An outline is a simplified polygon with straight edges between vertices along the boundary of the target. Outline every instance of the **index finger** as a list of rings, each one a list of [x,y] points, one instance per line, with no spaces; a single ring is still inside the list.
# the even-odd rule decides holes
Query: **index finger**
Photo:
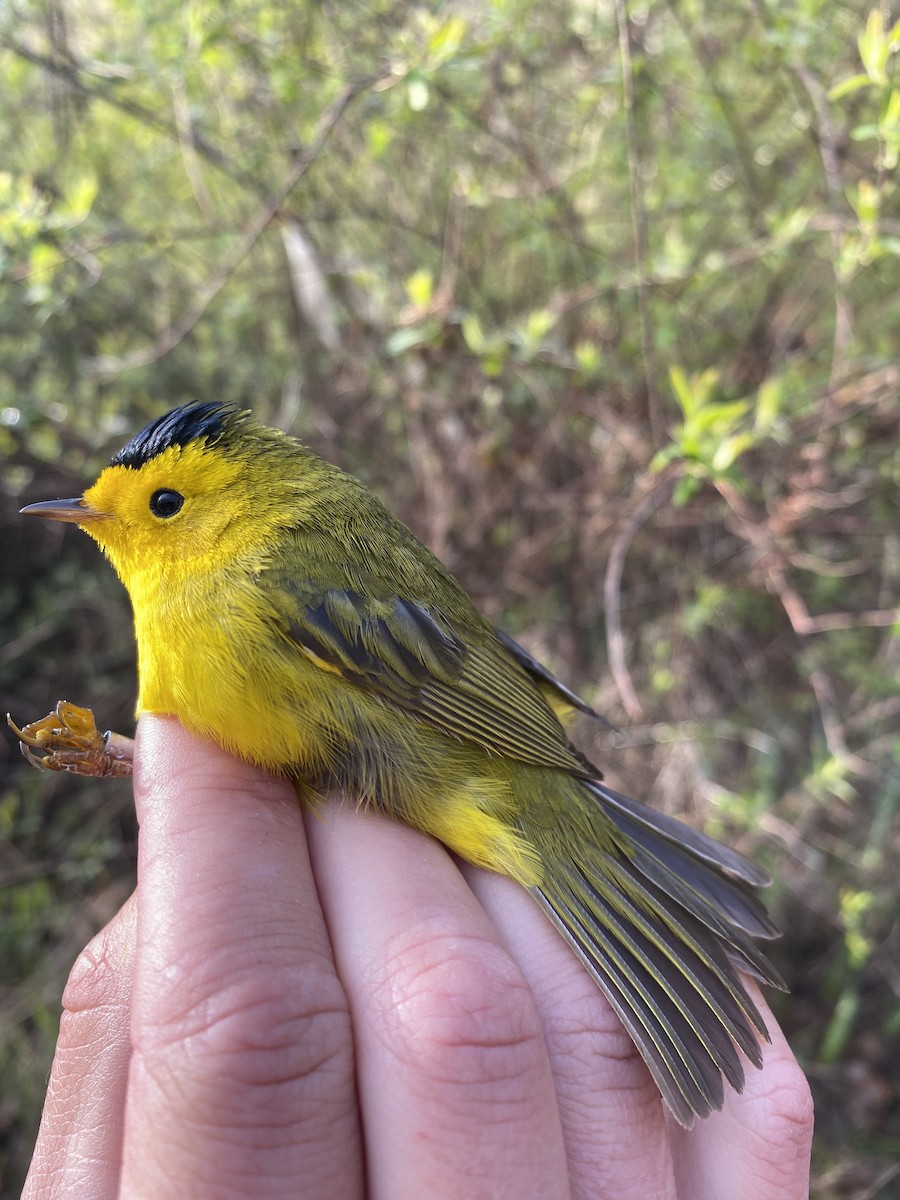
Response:
[[[336,972],[310,866],[298,802],[290,783],[267,775],[188,735],[173,718],[142,717],[135,759],[135,797],[139,821],[138,904],[132,1031],[133,1054],[127,1096],[122,1196],[253,1194],[258,1197],[295,1196],[301,1179],[305,1198],[362,1195],[360,1138],[357,1124],[349,1012]]]

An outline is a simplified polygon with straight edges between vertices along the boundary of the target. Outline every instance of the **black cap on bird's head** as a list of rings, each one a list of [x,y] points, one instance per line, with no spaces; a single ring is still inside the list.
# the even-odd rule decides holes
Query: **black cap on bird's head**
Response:
[[[202,458],[208,447],[216,458],[230,460],[227,470],[214,471],[212,463],[206,463],[208,488],[222,487],[224,479],[233,480],[263,455],[278,455],[296,462],[298,456],[314,459],[300,444],[280,430],[259,424],[251,412],[227,403],[202,401],[184,404],[153,420],[130,439],[111,459],[109,465],[83,496],[67,500],[44,501],[26,506],[22,511],[48,519],[76,523],[87,529],[111,555],[112,527],[105,522],[118,513],[123,486],[127,495],[136,480],[126,481],[133,471],[135,477],[158,460],[161,474],[156,492],[181,492],[186,485],[189,491],[191,475],[200,460],[192,454],[183,462],[181,451],[199,450]],[[296,493],[295,472],[291,472],[288,490]],[[278,474],[269,472],[268,485]],[[151,506],[150,511],[156,517],[162,515]],[[102,523],[104,534],[97,532]]]
[[[167,449],[177,446],[185,446],[199,439],[211,444],[219,442],[250,416],[231,405],[215,402],[192,402],[176,408],[150,422],[113,456],[109,465],[138,469]]]

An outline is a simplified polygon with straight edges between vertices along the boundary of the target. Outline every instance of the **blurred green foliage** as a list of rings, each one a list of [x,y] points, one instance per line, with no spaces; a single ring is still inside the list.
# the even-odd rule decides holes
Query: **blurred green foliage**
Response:
[[[862,3],[717,6],[707,0],[630,4],[621,30],[614,5],[487,0],[480,4],[234,4],[40,0],[0,12],[0,527],[3,708],[28,721],[62,697],[93,704],[104,724],[127,728],[135,679],[127,599],[86,539],[17,521],[20,503],[80,491],[130,430],[185,397],[234,401],[280,423],[377,489],[461,577],[483,608],[579,686],[626,732],[599,749],[614,781],[739,843],[773,869],[772,907],[787,932],[777,956],[794,993],[777,1010],[810,1074],[819,1108],[815,1196],[897,1196],[900,1061],[898,900],[900,472],[897,341],[900,253],[898,28]],[[42,777],[24,768],[7,738],[0,801],[0,1147],[0,1195],[16,1195],[34,1140],[67,968],[131,888],[135,838],[127,787]]]

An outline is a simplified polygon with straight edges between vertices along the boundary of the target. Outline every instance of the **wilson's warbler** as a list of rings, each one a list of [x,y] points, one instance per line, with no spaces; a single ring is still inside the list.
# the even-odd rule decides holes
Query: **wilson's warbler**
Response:
[[[532,892],[611,1001],[677,1119],[685,1125],[723,1104],[723,1078],[740,1091],[744,1078],[738,1049],[757,1066],[765,1026],[738,973],[781,987],[777,974],[753,942],[777,932],[752,890],[768,880],[750,861],[702,834],[604,786],[599,771],[569,742],[560,717],[590,708],[512,640],[492,627],[442,565],[361,483],[245,413],[212,402],[181,406],[146,426],[115,457],[82,498],[29,505],[23,512],[79,524],[104,549],[131,595],[139,657],[139,712],[174,714],[187,729],[260,766],[293,777],[307,802],[326,791],[344,792],[436,837],[471,863],[509,875]],[[21,731],[24,747],[43,750],[45,765],[94,773],[124,771],[117,744],[100,742],[87,711],[61,705],[52,716]]]

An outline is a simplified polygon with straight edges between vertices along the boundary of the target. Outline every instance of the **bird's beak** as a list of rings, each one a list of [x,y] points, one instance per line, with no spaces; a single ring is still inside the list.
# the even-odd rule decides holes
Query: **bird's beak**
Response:
[[[33,503],[20,510],[21,514],[33,515],[52,520],[81,524],[86,524],[106,518],[108,514],[92,509],[81,497],[69,499],[62,499]]]

